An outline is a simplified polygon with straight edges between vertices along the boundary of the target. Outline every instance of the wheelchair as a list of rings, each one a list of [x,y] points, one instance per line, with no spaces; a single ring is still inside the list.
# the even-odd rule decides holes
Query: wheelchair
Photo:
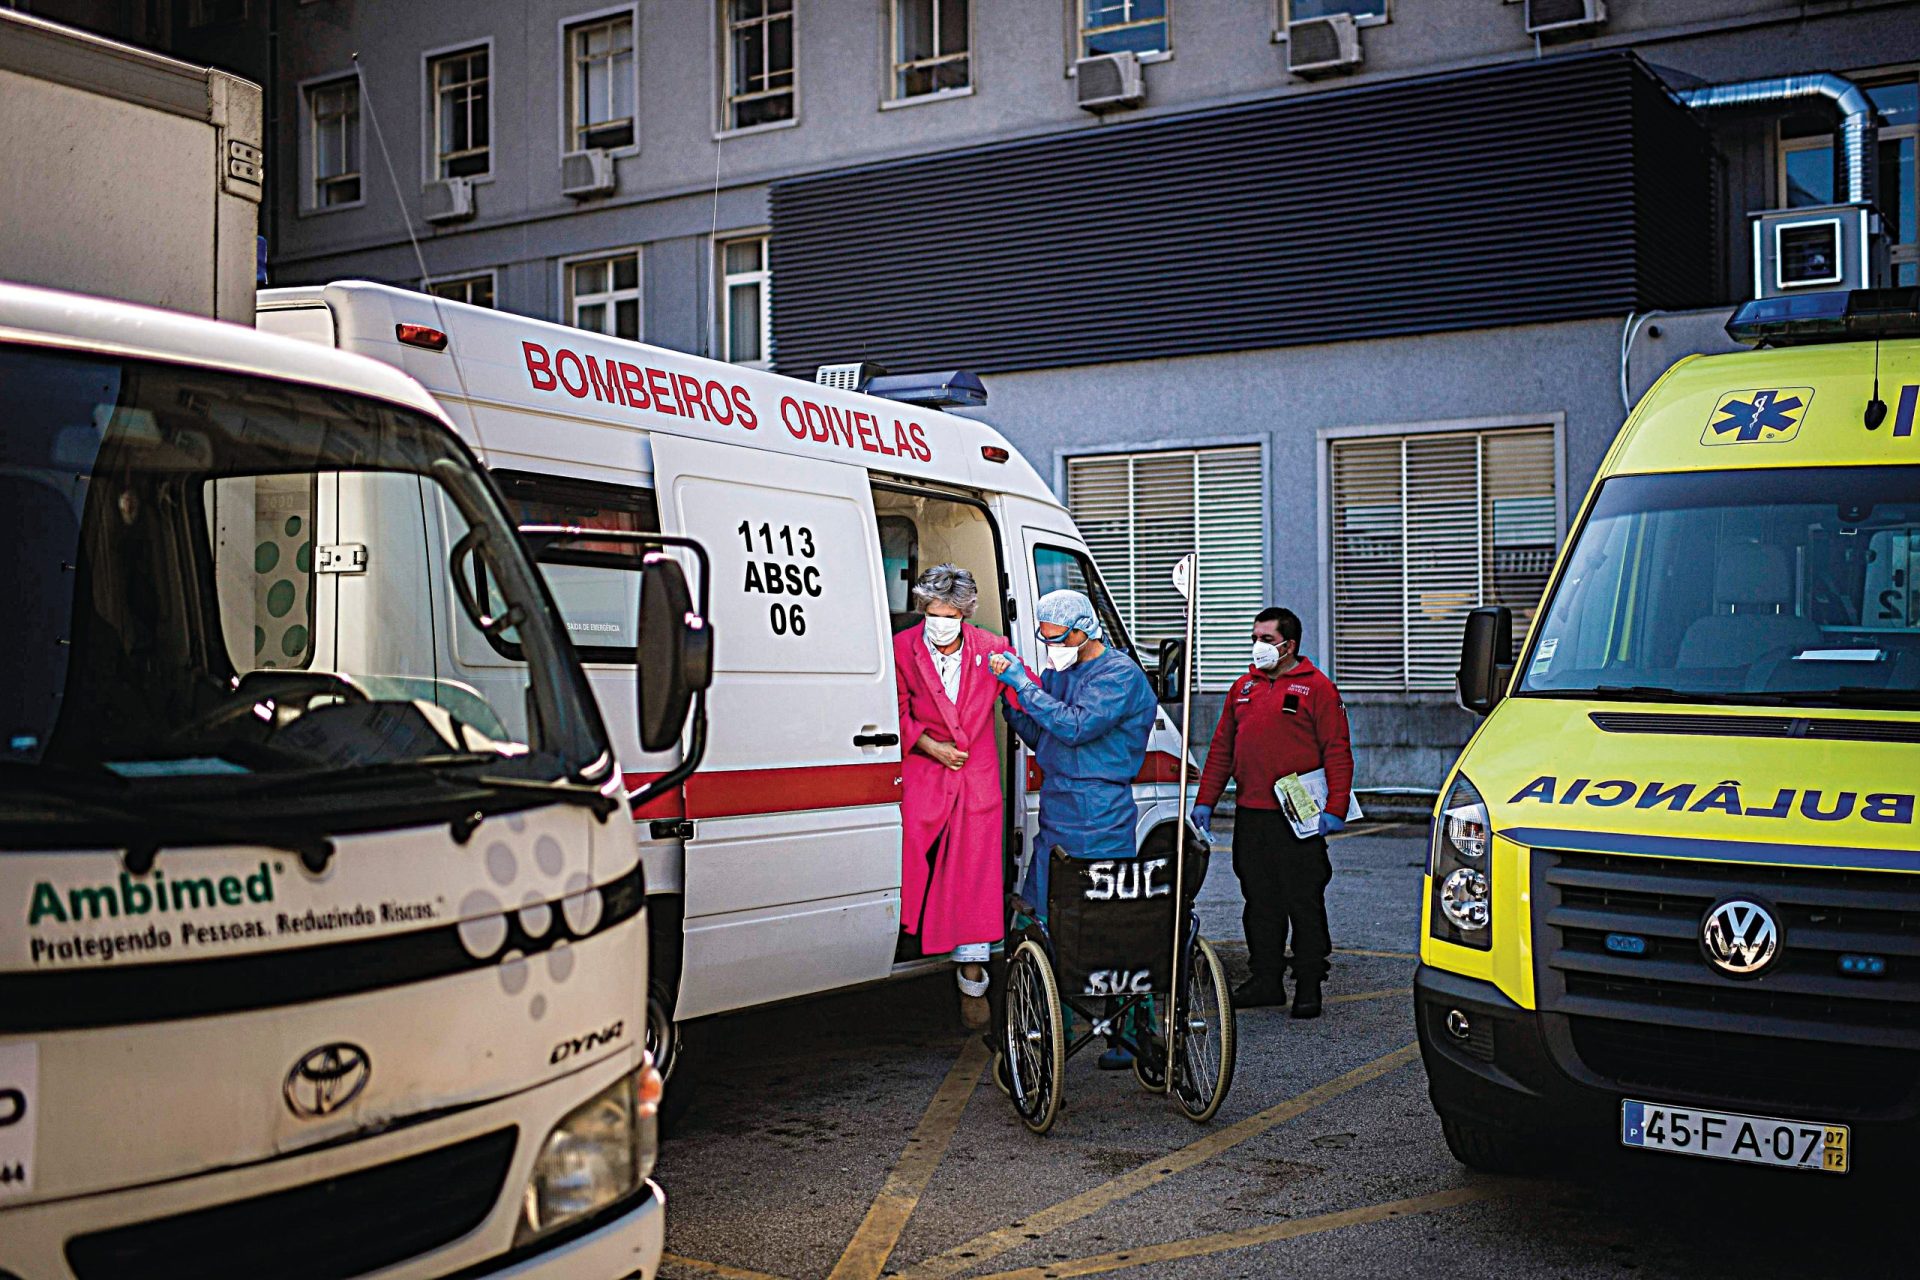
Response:
[[[1194,901],[1210,858],[1204,839],[1191,824],[1181,900],[1176,907],[1174,858],[1170,854],[1095,862],[1071,858],[1057,845],[1050,852],[1047,912],[1013,897],[994,1036],[996,1085],[1008,1096],[1025,1127],[1037,1134],[1048,1133],[1060,1111],[1066,1062],[1096,1041],[1131,1052],[1135,1078],[1147,1091],[1170,1093],[1183,1113],[1198,1124],[1212,1120],[1230,1090],[1235,1064],[1236,1026],[1224,968],[1213,947],[1201,936]],[[1173,954],[1175,911],[1181,920],[1179,951]],[[1167,1003],[1172,1005],[1172,1044],[1168,1043]]]

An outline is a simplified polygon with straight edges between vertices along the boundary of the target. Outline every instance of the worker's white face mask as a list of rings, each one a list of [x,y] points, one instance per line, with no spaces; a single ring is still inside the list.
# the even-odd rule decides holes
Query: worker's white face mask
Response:
[[[925,628],[928,639],[938,646],[944,647],[953,643],[961,635],[962,619],[954,617],[929,615],[926,619]]]
[[[1079,657],[1079,647],[1069,645],[1049,645],[1046,652],[1046,659],[1051,669],[1057,672],[1064,671],[1076,663]]]
[[[1252,664],[1262,671],[1275,669],[1280,661],[1280,650],[1273,644],[1263,641],[1256,641],[1252,644],[1251,655]]]

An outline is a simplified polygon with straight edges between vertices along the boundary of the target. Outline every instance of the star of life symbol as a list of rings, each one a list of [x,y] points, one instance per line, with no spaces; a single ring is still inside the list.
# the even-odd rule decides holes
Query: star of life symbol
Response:
[[[1702,436],[1702,443],[1711,445],[1785,442],[1794,438],[1813,395],[1812,388],[1775,388],[1730,392],[1721,396]]]

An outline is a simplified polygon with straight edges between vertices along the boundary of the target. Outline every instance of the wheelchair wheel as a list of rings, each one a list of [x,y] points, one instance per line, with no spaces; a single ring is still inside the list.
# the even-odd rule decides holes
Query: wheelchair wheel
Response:
[[[1064,1020],[1053,970],[1045,951],[1032,939],[1022,941],[1008,964],[1005,992],[1005,1067],[1011,1099],[1024,1124],[1033,1132],[1043,1134],[1051,1128],[1059,1109],[1061,1079],[1066,1060]]]
[[[1160,1033],[1160,1023],[1156,997],[1148,1000],[1136,1014],[1136,1029],[1145,1024],[1144,1031],[1139,1037],[1141,1052],[1134,1053],[1133,1074],[1143,1089],[1155,1093],[1166,1093],[1165,1054],[1164,1039]]]
[[[1224,967],[1210,943],[1198,938],[1175,1013],[1182,1021],[1178,1051],[1173,1065],[1172,1091],[1184,1114],[1200,1124],[1213,1118],[1229,1091],[1234,1070],[1236,1046],[1235,1023]]]

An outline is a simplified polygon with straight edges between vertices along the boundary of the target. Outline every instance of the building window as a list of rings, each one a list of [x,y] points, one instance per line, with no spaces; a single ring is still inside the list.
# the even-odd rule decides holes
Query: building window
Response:
[[[1247,636],[1254,617],[1266,604],[1265,501],[1261,447],[1244,446],[1069,458],[1067,465],[1067,503],[1142,659],[1150,662],[1162,640],[1185,635],[1185,603],[1172,584],[1173,566],[1188,551],[1199,552],[1199,587],[1195,663],[1198,690],[1221,691],[1247,669]]]
[[[737,130],[795,119],[794,0],[723,0],[725,27],[726,84],[725,127]]]
[[[237,24],[246,21],[249,15],[249,0],[190,0],[187,9],[189,28],[196,29],[213,26]]]
[[[1389,0],[1280,0],[1280,26],[1283,31],[1291,23],[1343,14],[1352,16],[1358,25],[1374,25],[1386,23],[1390,19]]]
[[[621,338],[637,340],[641,337],[641,304],[640,259],[638,250],[571,262],[566,267],[568,312],[572,325]]]
[[[770,278],[767,236],[728,239],[720,244],[722,348],[728,361],[767,366],[771,361],[770,322]]]
[[[1551,569],[1558,539],[1555,445],[1551,427],[1522,428],[1337,439],[1329,442],[1332,668],[1344,690],[1447,690],[1454,684],[1465,614],[1480,605],[1507,605],[1514,611],[1516,636],[1526,633]]]
[[[437,297],[478,306],[491,308],[495,306],[495,281],[491,272],[468,276],[437,279],[429,284],[426,291]]]
[[[483,46],[431,59],[428,65],[432,89],[436,178],[483,176],[490,171],[490,118],[489,51]]]
[[[1896,286],[1920,286],[1920,186],[1916,186],[1916,147],[1920,145],[1920,75],[1910,71],[1898,76],[1861,84],[1885,124],[1878,132],[1878,205],[1893,243],[1891,255],[1893,282]],[[1837,203],[1845,197],[1844,178],[1837,174],[1838,157],[1830,124],[1814,115],[1795,116],[1782,123],[1779,172],[1779,202],[1782,207],[1793,208]]]
[[[357,78],[348,78],[308,88],[307,97],[312,139],[313,206],[325,208],[358,203],[362,198],[360,148],[359,93]]]
[[[969,0],[893,0],[893,97],[903,99],[962,89],[970,85]]]
[[[633,17],[629,13],[568,28],[568,94],[570,118],[569,150],[631,148],[636,138],[635,100],[636,96]]]
[[[1081,56],[1086,57],[1130,51],[1143,56],[1169,52],[1171,48],[1168,21],[1169,0],[1078,0],[1080,15],[1080,36]]]

